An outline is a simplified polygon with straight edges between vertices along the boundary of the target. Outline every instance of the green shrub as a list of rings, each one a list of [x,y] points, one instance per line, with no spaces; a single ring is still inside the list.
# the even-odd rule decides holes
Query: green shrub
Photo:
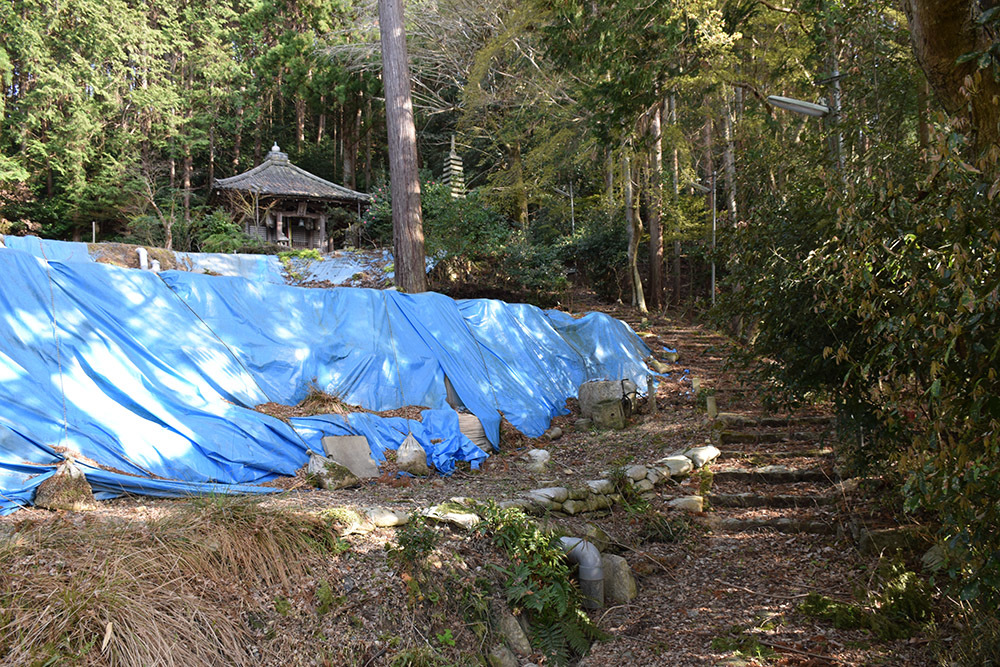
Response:
[[[572,583],[568,566],[557,537],[540,529],[518,509],[501,509],[492,504],[481,508],[483,520],[476,529],[481,533],[488,536],[495,545],[503,549],[510,563],[510,568],[498,568],[507,577],[506,596],[515,611],[527,614],[531,629],[531,643],[539,649],[555,664],[567,664],[574,655],[583,656],[589,651],[591,641],[601,637],[601,633],[582,609],[582,597],[578,588]]]
[[[387,545],[386,549],[390,558],[400,566],[411,570],[418,569],[423,560],[431,553],[440,540],[438,532],[432,527],[427,524],[426,519],[418,514],[413,514],[405,525],[396,532],[396,545]]]
[[[543,305],[553,304],[568,285],[565,268],[556,249],[547,246],[531,244],[521,239],[512,222],[482,203],[474,190],[464,198],[452,198],[449,187],[434,181],[422,183],[422,211],[426,253],[438,261],[432,276],[433,287],[456,296],[472,295],[529,301]],[[379,186],[373,193],[374,201],[362,219],[362,238],[365,243],[385,247],[392,247],[391,199],[388,186]]]
[[[873,160],[867,173],[800,181],[800,188],[761,202],[747,226],[730,231],[729,297],[720,310],[724,323],[741,320],[747,327],[743,359],[767,359],[756,366],[758,387],[777,386],[795,399],[811,394],[832,398],[852,445],[846,450],[858,467],[873,464],[899,472],[907,508],[937,518],[948,557],[942,571],[955,578],[961,597],[993,611],[1000,602],[1000,533],[994,529],[1000,520],[1000,273],[996,269],[1000,248],[1000,232],[996,227],[996,156],[988,157],[976,168],[965,161],[966,138],[950,130],[934,137],[927,175],[914,171],[917,161]]]

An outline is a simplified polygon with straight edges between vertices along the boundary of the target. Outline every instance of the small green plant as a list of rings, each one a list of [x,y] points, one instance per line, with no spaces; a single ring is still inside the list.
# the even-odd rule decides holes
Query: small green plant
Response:
[[[736,656],[768,660],[778,657],[777,653],[772,649],[760,643],[757,638],[738,625],[733,625],[725,635],[713,638],[711,648],[716,651],[725,652],[733,652]]]
[[[287,616],[292,611],[291,602],[282,596],[277,596],[274,600],[274,608],[277,613],[282,616]]]
[[[619,467],[612,470],[609,477],[615,488],[615,492],[619,494],[622,498],[622,505],[627,512],[634,514],[646,514],[650,509],[650,505],[649,501],[642,497],[633,484],[624,467]]]
[[[316,602],[316,612],[318,616],[322,616],[329,612],[335,606],[342,605],[347,599],[343,596],[336,596],[333,590],[326,581],[321,581],[314,595]]]
[[[703,498],[704,506],[707,509],[709,502],[708,498],[714,482],[714,475],[709,464],[705,464],[698,472],[699,482],[699,495]]]
[[[643,542],[666,543],[676,543],[682,541],[690,529],[690,521],[686,515],[674,515],[652,514],[646,521],[642,531]]]
[[[385,546],[390,558],[394,560],[402,567],[410,569],[416,568],[431,552],[439,541],[439,535],[435,529],[428,525],[425,518],[417,514],[413,514],[407,524],[396,533],[397,544]]]
[[[455,647],[456,643],[450,628],[446,628],[443,633],[437,633],[435,636],[438,642],[443,645],[451,647]]]
[[[439,656],[428,646],[419,646],[405,649],[395,655],[390,662],[390,667],[442,667],[448,663]]]
[[[567,664],[574,655],[585,655],[589,650],[591,641],[603,636],[582,608],[582,597],[579,590],[571,581],[569,567],[555,535],[543,531],[518,508],[502,509],[491,503],[479,508],[483,520],[476,529],[481,533],[489,536],[493,543],[503,549],[511,564],[509,568],[494,567],[507,577],[505,598],[515,611],[527,614],[531,629],[531,639],[534,646],[542,651],[553,664]]]
[[[838,602],[826,596],[814,592],[809,594],[799,606],[799,610],[808,616],[825,620],[832,623],[836,629],[855,629],[868,627],[868,613],[859,605],[848,603]]]

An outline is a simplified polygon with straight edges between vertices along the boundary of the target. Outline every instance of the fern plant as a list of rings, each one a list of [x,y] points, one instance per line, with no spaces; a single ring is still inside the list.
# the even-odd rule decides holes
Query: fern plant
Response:
[[[533,646],[543,652],[551,663],[559,665],[567,664],[574,656],[583,656],[588,652],[592,641],[602,639],[603,635],[583,610],[581,593],[570,577],[570,570],[556,536],[540,529],[519,508],[501,509],[491,503],[479,509],[484,520],[479,525],[478,530],[489,537],[494,544],[502,548],[512,565],[508,568],[496,568],[507,577],[506,598],[511,607],[527,615],[531,629],[530,638]]]

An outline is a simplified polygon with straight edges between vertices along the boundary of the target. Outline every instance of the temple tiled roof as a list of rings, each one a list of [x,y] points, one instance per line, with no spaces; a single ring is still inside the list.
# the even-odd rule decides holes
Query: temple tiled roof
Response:
[[[262,164],[236,176],[215,180],[215,188],[221,190],[234,190],[274,196],[314,198],[326,200],[367,202],[371,200],[371,196],[325,180],[306,171],[290,163],[287,154],[280,151],[279,147],[275,144]]]

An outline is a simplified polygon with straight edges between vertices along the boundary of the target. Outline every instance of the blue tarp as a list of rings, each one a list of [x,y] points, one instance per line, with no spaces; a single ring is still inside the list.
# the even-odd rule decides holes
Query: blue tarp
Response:
[[[390,251],[341,251],[317,259],[292,259],[291,263],[295,276],[288,275],[281,260],[275,255],[186,252],[176,251],[174,255],[179,270],[223,276],[245,278],[256,282],[282,285],[300,282],[323,281],[338,285],[349,285],[354,277],[363,273],[390,281],[393,276],[393,257]],[[85,243],[43,239],[31,236],[0,236],[7,248],[23,251],[42,259],[65,262],[93,262],[100,254],[104,244],[89,245]],[[431,270],[436,262],[428,257],[427,270]]]
[[[307,450],[321,451],[322,435],[365,434],[379,461],[412,431],[440,472],[448,473],[459,460],[477,465],[486,456],[459,432],[457,414],[446,404],[446,375],[465,407],[479,417],[491,442],[498,445],[501,413],[528,436],[540,435],[585,379],[630,377],[638,382],[648,373],[643,362],[650,351],[626,325],[599,313],[576,319],[562,313],[486,300],[455,301],[434,292],[416,295],[364,289],[310,289],[175,271],[157,274],[94,263],[47,262],[15,249],[0,251],[0,513],[29,502],[37,485],[69,451],[82,458],[89,481],[106,497],[123,492],[178,496],[222,489],[242,491],[280,475],[291,475],[307,461]],[[289,424],[251,409],[267,401],[294,404],[304,398],[312,385],[371,411],[425,405],[421,423],[361,413],[293,419]]]
[[[240,276],[261,283],[285,284],[286,280],[280,260],[276,255],[175,252],[174,254],[179,266],[185,270],[224,276]]]
[[[71,242],[42,239],[32,236],[19,237],[7,235],[2,238],[7,248],[24,251],[37,257],[53,261],[87,262],[92,261],[87,243]]]

